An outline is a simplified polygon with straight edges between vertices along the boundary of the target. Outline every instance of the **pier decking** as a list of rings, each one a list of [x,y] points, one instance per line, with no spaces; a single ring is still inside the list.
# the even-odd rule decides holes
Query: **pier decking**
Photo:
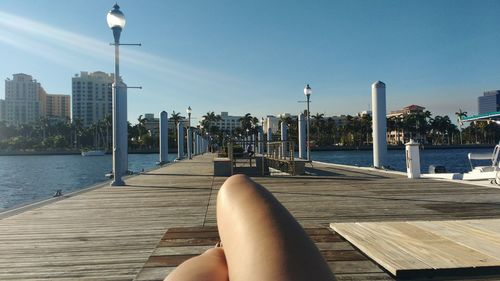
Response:
[[[217,190],[226,178],[213,176],[212,155],[207,154],[183,161],[126,180],[128,187],[103,187],[1,219],[0,224],[0,280],[133,280],[143,267],[168,229],[206,226],[196,231],[203,234],[215,224],[215,199]],[[409,180],[402,176],[344,167],[315,164],[307,169],[312,175],[292,177],[286,176],[260,177],[253,178],[271,191],[307,229],[328,228],[330,223],[351,222],[406,221],[500,218],[500,189],[490,188],[425,179]],[[341,259],[328,259],[339,280],[394,280],[389,274],[365,258],[361,259],[357,251]],[[335,240],[341,244],[321,242],[320,248],[341,251],[353,248],[343,240]],[[450,280],[499,280],[500,276],[472,277],[455,278]]]

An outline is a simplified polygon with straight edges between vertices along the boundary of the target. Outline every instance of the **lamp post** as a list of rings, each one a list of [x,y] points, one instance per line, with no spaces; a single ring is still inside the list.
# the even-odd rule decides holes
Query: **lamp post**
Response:
[[[186,110],[186,111],[188,115],[188,125],[190,128],[191,124],[191,118],[192,110],[190,106],[189,105],[187,109]]]
[[[187,132],[188,136],[187,147],[188,159],[192,159],[192,139],[191,122],[191,118],[192,110],[190,106],[187,107],[186,111],[188,115],[188,128]]]
[[[118,5],[115,4],[112,10],[107,13],[107,21],[109,28],[113,31],[115,51],[115,66],[114,81],[112,89],[113,117],[113,172],[114,178],[111,184],[113,186],[120,186],[125,185],[122,177],[127,169],[125,165],[127,161],[126,157],[127,153],[127,142],[123,142],[123,138],[127,139],[127,132],[126,113],[125,116],[125,120],[122,120],[123,112],[126,111],[126,97],[125,93],[120,93],[123,87],[123,83],[120,78],[119,71],[119,46],[120,36],[126,22],[124,15],[120,10]]]
[[[310,97],[312,93],[312,90],[308,83],[304,89],[304,93],[306,97],[307,101],[306,100],[307,104],[307,159],[308,161],[312,160],[310,158],[310,109],[309,111],[310,103]]]

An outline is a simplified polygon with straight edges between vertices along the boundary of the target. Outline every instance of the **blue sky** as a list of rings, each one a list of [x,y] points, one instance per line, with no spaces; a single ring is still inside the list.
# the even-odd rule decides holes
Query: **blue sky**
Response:
[[[128,98],[129,121],[135,122],[139,114],[164,110],[184,113],[188,106],[192,106],[195,119],[209,111],[228,111],[230,115],[242,115],[249,112],[258,117],[269,114],[298,113],[303,107],[303,87],[309,82],[313,90],[311,112],[328,115],[353,114],[370,108],[371,83],[379,79],[387,83],[387,108],[392,111],[413,103],[424,106],[435,115],[452,115],[460,108],[472,114],[477,113],[477,97],[487,90],[500,89],[500,16],[500,1],[478,0],[418,0],[395,0],[263,1],[195,0],[177,1],[155,0],[124,0],[118,2],[128,21],[120,39],[124,43],[143,43],[142,47],[121,47],[121,73],[128,86],[143,86],[143,90],[130,90]],[[47,92],[57,94],[71,94],[71,76],[82,71],[100,71],[113,72],[113,48],[107,44],[113,40],[104,17],[115,2],[99,0],[1,0],[0,5],[0,75],[6,78],[15,73],[27,73],[42,83]]]

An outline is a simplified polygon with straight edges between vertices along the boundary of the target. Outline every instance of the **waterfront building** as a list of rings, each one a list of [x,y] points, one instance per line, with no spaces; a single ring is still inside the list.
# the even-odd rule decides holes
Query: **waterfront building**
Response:
[[[421,106],[415,105],[409,105],[399,110],[391,111],[387,115],[387,119],[393,118],[394,119],[400,119],[405,118],[403,117],[407,115],[418,114],[422,114],[426,108]],[[404,141],[404,130],[400,128],[396,128],[395,130],[389,131],[387,133],[387,143],[390,144],[399,144]],[[417,136],[417,139],[419,139],[419,136]]]
[[[411,105],[404,107],[405,108],[399,110],[391,111],[387,114],[387,118],[394,117],[403,117],[404,115],[415,114],[423,113],[423,112],[425,109],[426,108],[421,106],[415,105]]]
[[[492,91],[487,91],[483,93],[483,96],[478,97],[478,114],[483,114],[491,112],[495,112],[500,111],[500,90],[494,90]]]
[[[241,126],[241,124],[240,119],[244,116],[231,116],[226,112],[221,112],[220,116],[220,120],[216,122],[215,126],[216,126],[223,132],[230,133],[234,132],[236,128]],[[203,122],[200,123],[203,124]]]
[[[89,72],[82,71],[79,75],[77,73],[72,79],[72,121],[79,119],[85,127],[91,126],[92,124],[104,119],[109,115],[112,115],[112,85],[114,81],[114,74],[98,71],[89,73]]]
[[[22,124],[33,123],[39,120],[43,113],[41,109],[40,99],[46,94],[39,82],[36,81],[32,76],[21,73],[13,74],[13,79],[7,78],[5,81],[5,119],[7,124],[16,126]]]
[[[20,73],[18,74],[13,74],[13,79],[7,78],[5,82],[5,101],[0,102],[0,120],[5,120],[10,125],[19,125],[29,123],[34,123],[38,121],[42,118],[46,118],[50,121],[54,122],[61,121],[66,122],[70,116],[70,95],[56,95],[48,94],[37,80],[33,79],[31,75]]]
[[[273,134],[275,134],[279,131],[280,127],[279,121],[280,123],[280,118],[273,115],[268,115],[264,118],[263,129],[266,135],[270,128]],[[285,116],[285,114],[282,115]],[[287,115],[290,116],[290,114]]]
[[[152,113],[145,113],[143,119],[143,123],[142,123],[144,127],[150,136],[159,136],[159,118],[156,118],[154,114]]]
[[[334,116],[328,117],[325,118],[330,118],[334,121],[336,126],[341,126],[346,124],[348,119],[349,119],[347,115],[342,115],[338,116]]]
[[[6,120],[5,115],[5,100],[1,99],[0,100],[0,122],[1,122]]]
[[[143,125],[150,136],[159,136],[159,118],[155,117],[155,114],[151,113],[145,113],[143,119],[144,117],[144,120]],[[169,118],[168,121],[168,129],[173,130],[177,128],[174,120],[173,120]],[[188,126],[188,119],[187,119],[183,117],[179,121],[186,129]]]
[[[65,122],[69,121],[71,117],[70,112],[70,105],[71,99],[70,95],[51,94],[47,94],[45,102],[45,115],[49,120],[57,122]]]

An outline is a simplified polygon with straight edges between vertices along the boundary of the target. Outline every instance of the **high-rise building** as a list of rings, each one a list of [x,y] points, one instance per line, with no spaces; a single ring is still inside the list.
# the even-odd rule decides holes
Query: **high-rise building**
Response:
[[[69,119],[69,114],[70,95],[54,95],[48,94],[41,85],[29,75],[20,73],[21,74],[13,74],[13,80],[8,78],[5,82],[5,101],[0,103],[0,120],[5,120],[10,125],[17,125],[36,122],[43,118],[47,118],[53,121],[65,121]]]
[[[5,113],[5,100],[1,99],[0,100],[0,122],[4,121],[6,120]]]
[[[235,128],[240,127],[241,121],[239,120],[243,117],[241,116],[232,116],[228,115],[228,112],[221,112],[220,117],[220,119],[215,125],[221,129],[219,130],[229,133],[234,132]]]
[[[495,91],[490,91],[484,92],[483,96],[478,97],[478,114],[482,114],[490,112],[495,112],[500,111],[500,90],[493,90]]]
[[[45,110],[45,114],[47,118],[56,120],[61,121],[67,121],[71,118],[70,111],[70,100],[71,100],[69,95],[58,95],[46,94]]]
[[[79,119],[82,123],[83,126],[89,126],[101,120],[105,119],[107,115],[112,115],[112,85],[114,81],[114,75],[98,71],[91,73],[82,71],[80,75],[76,75],[72,79],[72,117],[73,121]]]
[[[40,96],[44,94],[44,92],[40,84],[29,75],[20,73],[18,74],[13,74],[13,80],[7,78],[5,82],[5,119],[8,125],[18,125],[28,123],[32,123],[38,121],[41,116],[40,103]]]

